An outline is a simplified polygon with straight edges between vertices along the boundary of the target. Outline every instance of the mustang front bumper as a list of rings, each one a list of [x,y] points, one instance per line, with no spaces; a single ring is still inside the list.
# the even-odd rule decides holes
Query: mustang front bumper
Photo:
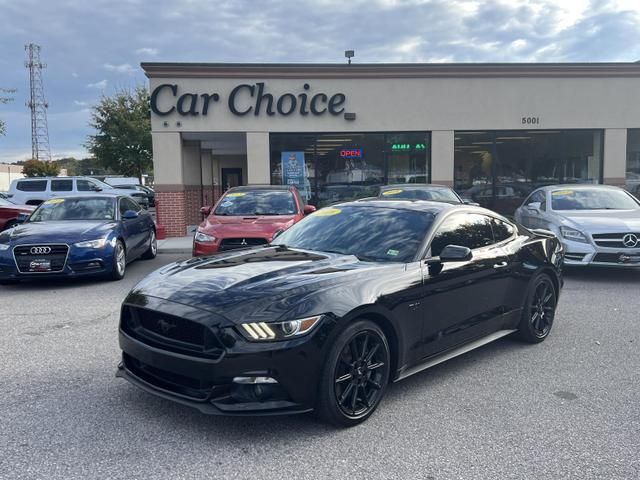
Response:
[[[331,321],[323,321],[309,335],[291,340],[272,342],[248,342],[232,327],[219,328],[221,324],[227,325],[222,317],[185,306],[150,297],[145,297],[145,308],[129,305],[123,306],[119,336],[119,341],[123,356],[116,375],[149,393],[195,408],[206,414],[223,415],[276,415],[308,412],[314,408],[318,383],[323,363],[326,340],[335,323]],[[205,343],[198,352],[194,347],[201,337]]]

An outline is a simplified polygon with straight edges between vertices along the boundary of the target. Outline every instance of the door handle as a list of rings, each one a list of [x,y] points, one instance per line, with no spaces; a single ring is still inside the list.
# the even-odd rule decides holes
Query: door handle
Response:
[[[501,261],[501,262],[494,264],[493,267],[494,269],[498,269],[503,268],[509,265],[507,261]]]

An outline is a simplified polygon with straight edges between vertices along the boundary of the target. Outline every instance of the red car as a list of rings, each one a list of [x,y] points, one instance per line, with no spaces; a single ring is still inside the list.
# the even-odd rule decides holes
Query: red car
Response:
[[[315,206],[305,204],[297,189],[293,186],[245,186],[230,188],[213,207],[202,207],[201,212],[207,216],[199,226],[194,236],[193,251],[194,256],[206,255],[229,250],[266,244],[271,242],[275,234],[288,228],[316,210]]]
[[[30,215],[36,207],[35,206],[21,205],[17,205],[6,199],[0,198],[0,231],[10,228],[18,224],[17,217],[21,214]]]

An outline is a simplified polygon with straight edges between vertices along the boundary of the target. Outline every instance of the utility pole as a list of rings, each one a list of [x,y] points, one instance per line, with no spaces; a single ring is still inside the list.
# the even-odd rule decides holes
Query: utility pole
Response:
[[[41,63],[40,58],[40,46],[32,43],[25,45],[25,50],[27,51],[28,59],[25,63],[25,67],[29,69],[30,95],[30,99],[26,105],[30,109],[31,113],[32,151],[32,158],[43,161],[51,161],[51,156],[48,131],[47,112],[48,104],[46,101],[44,93],[42,73],[42,69],[46,68],[46,64]]]

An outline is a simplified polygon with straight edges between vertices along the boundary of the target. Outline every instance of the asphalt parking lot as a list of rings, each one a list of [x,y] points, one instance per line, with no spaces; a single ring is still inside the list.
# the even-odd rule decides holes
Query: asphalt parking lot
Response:
[[[116,331],[120,303],[131,286],[148,272],[179,257],[162,254],[154,260],[131,263],[126,278],[120,282],[103,281],[25,284],[0,288],[0,478],[19,479],[107,478],[111,479],[160,478],[290,479],[294,478],[409,479],[603,478],[626,479],[640,478],[640,271],[601,270],[568,272],[552,335],[542,345],[526,346],[506,338],[393,385],[376,414],[361,426],[340,431],[317,422],[311,415],[289,417],[245,418],[206,417],[195,411],[152,397],[114,376],[119,356]]]

